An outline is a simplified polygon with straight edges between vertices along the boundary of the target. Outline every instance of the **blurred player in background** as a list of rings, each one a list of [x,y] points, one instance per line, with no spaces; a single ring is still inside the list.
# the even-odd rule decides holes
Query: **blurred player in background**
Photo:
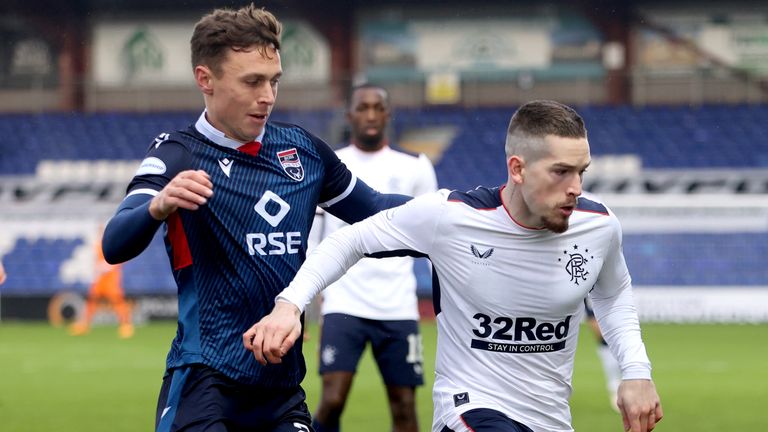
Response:
[[[282,70],[280,55],[281,24],[272,14],[251,4],[236,10],[218,8],[197,22],[191,40],[192,65],[196,83],[203,95],[205,110],[193,126],[156,137],[128,188],[128,192],[105,230],[104,251],[109,263],[123,262],[136,256],[148,246],[158,228],[164,224],[167,249],[178,288],[179,307],[178,330],[170,350],[157,407],[157,431],[310,431],[311,420],[300,384],[306,371],[300,343],[285,353],[280,364],[260,365],[243,346],[243,333],[272,309],[276,295],[289,283],[304,260],[307,238],[317,205],[350,223],[406,201],[409,197],[379,194],[354,176],[323,141],[298,126],[268,121],[275,103]]]
[[[7,275],[1,259],[0,260],[0,285],[4,283],[7,277]]]
[[[102,248],[102,238],[100,234],[94,245],[94,279],[88,291],[84,316],[70,327],[70,334],[76,336],[82,335],[89,332],[95,312],[102,302],[106,301],[115,313],[119,321],[118,334],[121,338],[131,338],[134,333],[131,314],[131,307],[126,301],[122,284],[122,269],[120,264],[112,265],[105,261]]]
[[[532,101],[520,107],[511,118],[505,148],[508,179],[503,187],[479,187],[467,193],[443,190],[419,197],[401,207],[392,209],[334,233],[317,247],[288,287],[279,295],[274,311],[246,332],[246,346],[261,363],[277,361],[284,350],[301,338],[300,312],[311,299],[363,256],[428,255],[434,267],[435,297],[438,336],[433,397],[434,407],[433,432],[468,431],[542,432],[547,431],[573,431],[569,402],[579,323],[584,314],[584,299],[590,295],[603,333],[622,367],[623,379],[617,396],[626,431],[650,432],[663,415],[641,334],[630,279],[621,248],[622,234],[618,220],[603,204],[581,197],[582,177],[591,160],[584,120],[571,108],[554,101]]]
[[[383,260],[364,258],[323,293],[319,370],[322,377],[322,395],[312,423],[317,432],[338,431],[341,418],[361,355],[369,343],[385,384],[395,432],[418,432],[415,399],[415,388],[423,384],[422,347],[418,324],[419,315],[416,294],[416,281],[413,271],[413,259],[407,256]],[[416,156],[393,150],[387,138],[387,129],[391,114],[388,92],[382,87],[367,84],[353,88],[347,114],[351,135],[351,144],[335,152],[350,169],[378,191],[416,196],[436,190],[436,177],[433,166],[424,154]],[[331,215],[324,215],[312,228],[328,235],[347,224]]]

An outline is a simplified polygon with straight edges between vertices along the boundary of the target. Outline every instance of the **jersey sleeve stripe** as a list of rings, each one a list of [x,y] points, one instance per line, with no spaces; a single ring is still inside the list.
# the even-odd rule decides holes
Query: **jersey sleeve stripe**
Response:
[[[322,208],[326,208],[331,206],[341,201],[345,198],[350,195],[355,186],[357,181],[357,177],[353,175],[347,187],[340,195],[325,202],[317,204]]]
[[[167,218],[167,226],[168,228],[167,235],[171,244],[172,254],[172,266],[173,270],[178,270],[189,266],[193,264],[193,260],[184,228],[178,212],[174,212]]]
[[[126,195],[126,198],[130,196],[141,194],[147,194],[153,196],[157,196],[159,192],[155,190],[147,188],[139,188],[141,189],[137,189],[130,192]]]

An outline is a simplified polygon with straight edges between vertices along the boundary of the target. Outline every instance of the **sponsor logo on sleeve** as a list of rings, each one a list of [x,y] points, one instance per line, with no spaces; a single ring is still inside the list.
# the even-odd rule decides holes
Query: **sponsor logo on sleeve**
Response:
[[[164,162],[160,159],[156,157],[148,157],[142,161],[135,175],[137,176],[146,175],[161,175],[165,173],[167,168]]]

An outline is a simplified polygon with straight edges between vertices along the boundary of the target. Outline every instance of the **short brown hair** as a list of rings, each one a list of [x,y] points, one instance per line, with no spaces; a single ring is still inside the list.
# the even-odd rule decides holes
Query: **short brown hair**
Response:
[[[588,135],[583,119],[573,108],[558,102],[550,100],[534,100],[523,105],[513,114],[508,127],[505,150],[507,157],[535,149],[534,141],[542,141],[548,135],[569,138],[584,138]]]
[[[216,74],[220,73],[220,68],[230,48],[236,51],[249,50],[255,47],[267,56],[267,47],[273,47],[279,51],[282,25],[274,15],[263,8],[257,8],[252,3],[237,10],[226,8],[216,9],[202,18],[195,26],[191,40],[191,59],[193,68],[199,65],[206,65]]]

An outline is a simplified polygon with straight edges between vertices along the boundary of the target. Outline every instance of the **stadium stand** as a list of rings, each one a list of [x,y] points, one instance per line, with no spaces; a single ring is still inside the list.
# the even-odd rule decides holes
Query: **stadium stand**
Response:
[[[730,233],[726,234],[702,233],[628,234],[624,236],[624,253],[629,266],[633,270],[633,282],[638,286],[764,286],[768,278],[768,267],[763,259],[768,255],[768,233],[762,233]]]
[[[35,240],[30,240],[26,238],[19,238],[11,251],[4,256],[4,265],[14,270],[13,277],[9,277],[3,289],[3,294],[45,294],[67,289],[83,289],[85,285],[77,284],[66,284],[60,276],[62,264],[71,257],[76,247],[84,242],[80,239],[60,239],[42,238]]]
[[[768,148],[764,145],[768,134],[761,125],[768,124],[768,105],[709,105],[700,107],[675,106],[633,107],[578,107],[588,124],[595,154],[635,154],[641,157],[643,168],[659,168],[768,167]],[[181,113],[117,114],[21,114],[0,116],[0,148],[4,156],[0,161],[0,171],[5,175],[34,173],[41,159],[76,160],[112,160],[139,159],[153,139],[159,131],[177,129],[193,122],[199,113]],[[404,109],[396,111],[393,126],[396,137],[408,130],[437,125],[452,125],[459,130],[438,169],[448,181],[457,164],[471,163],[470,167],[482,167],[495,160],[512,108],[507,108],[447,109]],[[331,128],[339,113],[327,111],[275,111],[274,119],[297,123],[324,138],[339,136]],[[466,183],[482,183],[471,179]],[[46,130],[42,137],[38,130]]]
[[[768,168],[768,150],[764,125],[768,123],[768,105],[716,105],[699,107],[579,107],[589,127],[594,156],[635,155],[644,169]],[[178,112],[142,114],[52,114],[0,116],[0,171],[4,176],[27,177],[45,183],[97,180],[124,184],[130,177],[132,168],[159,131],[177,129],[194,121],[198,113]],[[768,280],[768,271],[760,260],[766,256],[767,233],[745,233],[729,235],[715,233],[635,234],[627,232],[625,251],[630,267],[635,269],[635,282],[640,285],[680,285],[684,286],[759,285]],[[441,156],[435,168],[441,187],[466,190],[481,184],[502,184],[506,177],[504,167],[498,165],[500,147],[512,108],[431,108],[396,110],[393,126],[396,137],[411,130],[448,125],[457,129]],[[85,238],[30,237],[24,233],[11,233],[13,245],[6,245],[5,260],[14,271],[3,291],[15,293],[53,292],[64,289],[85,291],[87,284],[76,276],[66,276],[65,263],[76,258],[77,247],[86,242]],[[125,284],[128,295],[155,292],[174,293],[174,288],[162,242],[158,237],[147,252],[127,265]],[[333,136],[338,112],[326,111],[275,112],[274,119],[298,123],[322,137]],[[428,274],[419,274],[423,285],[428,285]],[[34,132],[41,129],[48,131],[43,135]],[[421,266],[419,272],[429,271]]]

